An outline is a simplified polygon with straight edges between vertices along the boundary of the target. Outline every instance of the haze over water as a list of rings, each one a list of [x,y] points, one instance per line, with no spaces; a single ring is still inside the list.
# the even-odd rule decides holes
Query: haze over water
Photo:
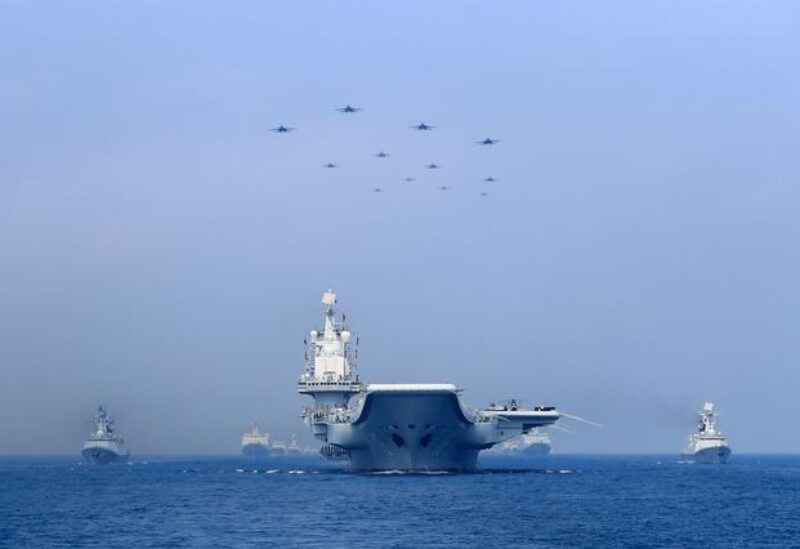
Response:
[[[798,438],[785,436],[797,417],[800,310],[799,115],[800,6],[787,2],[551,3],[493,2],[287,4],[3,2],[0,9],[0,418],[0,454],[77,454],[97,402],[107,403],[134,453],[235,453],[241,432],[255,419],[278,436],[304,432],[294,385],[302,367],[304,333],[320,322],[319,296],[332,286],[360,340],[361,377],[374,382],[453,382],[465,388],[464,400],[477,406],[509,397],[551,404],[606,425],[551,435],[558,452],[679,452],[703,400],[715,401],[734,452],[800,452]],[[365,109],[348,116],[333,110],[349,102]],[[503,141],[487,149],[473,144],[488,135]],[[407,126],[425,121],[437,129],[414,133]],[[286,135],[267,131],[280,123],[298,129]]]

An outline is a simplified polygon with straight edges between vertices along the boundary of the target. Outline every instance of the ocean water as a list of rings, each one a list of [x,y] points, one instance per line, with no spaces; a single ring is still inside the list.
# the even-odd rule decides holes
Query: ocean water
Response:
[[[532,459],[482,457],[482,471],[472,474],[355,474],[315,457],[256,459],[242,458],[133,458],[131,463],[88,467],[75,458],[0,459],[0,545],[7,547],[52,547],[75,546],[118,547],[566,547],[800,547],[800,456],[734,455],[728,465],[697,465],[680,462],[676,456],[554,456]]]

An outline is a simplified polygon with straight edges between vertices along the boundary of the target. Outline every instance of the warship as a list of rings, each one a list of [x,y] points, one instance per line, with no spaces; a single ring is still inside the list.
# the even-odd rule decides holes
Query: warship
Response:
[[[296,435],[292,433],[289,445],[286,448],[287,453],[292,454],[298,454],[303,453],[303,449],[299,446]]]
[[[336,294],[330,290],[322,296],[324,327],[311,331],[305,341],[305,362],[298,384],[298,393],[313,397],[314,405],[303,409],[302,417],[316,438],[323,442],[323,454],[334,459],[348,459],[351,468],[358,471],[385,470],[418,471],[470,471],[476,469],[478,453],[516,436],[529,433],[535,428],[555,423],[561,415],[553,406],[523,407],[512,401],[504,405],[492,405],[482,409],[470,409],[461,400],[462,390],[450,383],[404,383],[384,384],[364,383],[360,380],[357,367],[358,337],[352,352],[353,335],[346,325],[344,316],[336,313]]]
[[[281,440],[274,440],[271,445],[270,450],[272,454],[278,456],[282,456],[288,453],[288,446],[286,442]]]
[[[551,441],[549,435],[543,430],[539,428],[534,428],[528,433],[514,437],[496,446],[495,449],[501,453],[529,456],[532,457],[541,457],[549,455],[551,448]]]
[[[260,426],[257,422],[251,425],[250,430],[243,435],[241,441],[241,451],[243,455],[256,457],[269,455],[270,451],[270,435],[261,431]]]
[[[89,436],[85,442],[82,451],[83,458],[88,462],[94,464],[104,464],[119,461],[124,461],[128,459],[129,455],[123,438],[114,433],[113,420],[111,416],[107,413],[102,405],[100,405],[95,415],[95,429]]]
[[[271,446],[271,451],[277,455],[287,455],[304,453],[297,441],[296,435],[292,434],[288,444],[282,440],[275,440]]]
[[[683,452],[682,457],[696,463],[726,463],[731,452],[726,438],[716,428],[716,417],[713,403],[706,402],[698,415],[698,431],[690,436],[688,443]]]

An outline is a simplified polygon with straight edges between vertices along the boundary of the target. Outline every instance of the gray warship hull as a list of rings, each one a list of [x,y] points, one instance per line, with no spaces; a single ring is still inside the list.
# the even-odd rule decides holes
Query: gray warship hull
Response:
[[[241,447],[241,452],[244,456],[253,457],[268,457],[271,453],[269,447],[262,444],[247,444]]]
[[[473,470],[476,466],[478,452],[483,446],[470,430],[468,421],[461,411],[454,394],[399,393],[369,394],[358,418],[352,424],[332,424],[328,426],[328,441],[348,450],[352,468],[360,470]]]
[[[503,439],[518,435],[523,428],[552,423],[558,418],[557,413],[529,414],[527,425],[509,419],[507,427],[491,422],[476,422],[465,413],[457,393],[453,390],[422,386],[414,388],[384,386],[379,390],[370,385],[359,412],[352,422],[325,424],[325,440],[347,451],[353,469],[361,471],[384,470],[421,471],[472,471],[476,469],[479,452],[492,446]]]
[[[127,460],[128,456],[127,454],[119,454],[106,448],[96,447],[90,447],[82,449],[82,456],[87,463],[96,464],[100,465],[123,461]]]
[[[691,461],[698,464],[727,463],[731,452],[730,448],[726,446],[717,446],[719,447],[706,448],[690,454],[682,454],[682,458],[688,461]]]
[[[549,456],[551,449],[551,445],[546,443],[535,443],[522,450],[521,454],[527,457],[540,457]]]

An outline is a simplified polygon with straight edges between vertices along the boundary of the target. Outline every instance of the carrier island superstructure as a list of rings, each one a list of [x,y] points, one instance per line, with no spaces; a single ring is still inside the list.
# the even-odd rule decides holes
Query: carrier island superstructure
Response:
[[[560,418],[559,412],[553,406],[539,406],[529,409],[514,404],[488,407],[480,410],[468,409],[460,399],[461,390],[449,383],[429,384],[368,384],[360,381],[356,366],[357,349],[351,354],[353,336],[335,309],[336,295],[330,290],[323,295],[324,328],[310,331],[306,344],[305,365],[298,384],[298,392],[314,398],[314,405],[304,410],[303,417],[316,438],[324,442],[323,453],[336,458],[348,457],[354,470],[449,470],[468,471],[476,468],[478,453],[510,438],[527,433],[535,428],[552,424]]]

